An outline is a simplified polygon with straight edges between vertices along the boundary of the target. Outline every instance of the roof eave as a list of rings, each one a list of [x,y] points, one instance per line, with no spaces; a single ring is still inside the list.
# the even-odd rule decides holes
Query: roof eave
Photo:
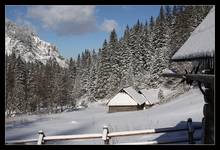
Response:
[[[190,61],[197,61],[207,59],[214,59],[214,57],[210,56],[202,56],[198,57],[190,57],[176,58],[172,58],[171,61],[176,62]]]

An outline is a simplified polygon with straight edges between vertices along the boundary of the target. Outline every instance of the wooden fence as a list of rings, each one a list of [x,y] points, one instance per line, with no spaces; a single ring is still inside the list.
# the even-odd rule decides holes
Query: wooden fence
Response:
[[[197,126],[192,126],[192,120],[190,117],[187,121],[187,126],[182,128],[171,127],[165,128],[152,129],[142,130],[129,131],[115,132],[109,133],[109,130],[107,126],[103,126],[103,132],[99,134],[100,133],[92,134],[87,134],[73,135],[69,135],[49,136],[45,136],[44,132],[43,131],[39,131],[39,138],[37,139],[20,140],[8,141],[4,142],[7,144],[22,144],[36,142],[38,146],[44,144],[49,141],[66,140],[78,140],[97,139],[101,139],[103,140],[105,145],[111,144],[110,143],[110,139],[113,137],[131,136],[138,135],[146,135],[160,133],[173,132],[184,131],[188,131],[188,138],[175,138],[174,140],[158,141],[151,141],[132,143],[120,143],[116,145],[140,145],[159,144],[167,144],[174,143],[187,142],[190,144],[195,144],[195,141],[201,140],[201,138],[196,138],[194,137],[194,133],[196,129],[201,129],[202,127],[201,125]]]

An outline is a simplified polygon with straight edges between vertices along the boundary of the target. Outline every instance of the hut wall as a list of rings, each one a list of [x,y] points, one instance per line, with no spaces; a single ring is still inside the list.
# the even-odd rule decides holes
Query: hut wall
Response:
[[[130,111],[134,111],[141,110],[144,108],[142,107],[137,105],[135,106],[109,106],[109,113],[116,112]]]

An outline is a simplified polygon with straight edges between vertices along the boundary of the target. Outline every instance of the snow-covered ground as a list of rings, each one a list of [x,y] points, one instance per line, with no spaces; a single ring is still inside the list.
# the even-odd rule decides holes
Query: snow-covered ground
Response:
[[[190,116],[195,124],[201,122],[203,115],[203,105],[204,103],[203,96],[199,90],[200,89],[192,89],[186,93],[167,103],[160,105],[156,105],[148,109],[143,110],[139,111],[121,112],[113,113],[108,113],[108,107],[102,103],[91,103],[87,109],[78,111],[61,113],[62,114],[41,115],[37,115],[21,117],[14,118],[14,120],[6,121],[5,126],[5,140],[17,140],[34,138],[38,138],[38,130],[43,130],[46,135],[64,135],[77,134],[98,133],[102,133],[102,129],[105,124],[109,127],[110,132],[119,131],[139,130],[157,128],[169,127],[186,125],[186,121]],[[157,134],[142,136],[119,137],[110,139],[110,144],[124,143],[131,142],[141,142],[151,140],[158,140],[170,138],[174,136],[175,138],[178,137],[187,136],[187,132],[179,132],[181,133]],[[48,144],[103,144],[103,142],[100,138],[100,140],[74,141],[59,141],[47,143]],[[201,131],[196,132],[196,136],[201,136]]]

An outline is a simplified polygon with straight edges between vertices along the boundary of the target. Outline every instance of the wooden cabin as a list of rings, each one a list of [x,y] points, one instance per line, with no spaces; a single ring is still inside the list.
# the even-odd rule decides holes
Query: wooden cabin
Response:
[[[213,7],[205,18],[197,28],[193,31],[191,35],[188,39],[182,46],[174,55],[171,60],[179,62],[180,61],[189,61],[196,62],[201,65],[200,70],[197,74],[202,74],[207,76],[209,75],[214,81],[215,74],[214,70],[215,48],[215,6],[213,6]],[[203,109],[203,114],[204,116],[202,120],[202,126],[203,130],[202,137],[202,143],[207,144],[214,144],[215,139],[214,138],[215,129],[214,126],[214,106],[215,102],[214,95],[214,83],[204,84],[205,88],[204,89],[206,90],[202,90],[201,86],[198,82],[200,89],[204,96],[204,99],[205,103]]]
[[[146,100],[143,95],[139,94],[136,90],[131,87],[127,87],[120,90],[107,104],[109,108],[109,113],[115,112],[130,111],[135,111],[144,109]]]
[[[192,33],[190,37],[187,40],[181,47],[173,56],[171,59],[173,61],[178,61],[176,62],[185,61],[197,61],[205,64],[204,65],[206,68],[208,63],[210,65],[209,67],[213,68],[214,64],[215,48],[215,8],[212,8],[208,14],[205,18]]]

